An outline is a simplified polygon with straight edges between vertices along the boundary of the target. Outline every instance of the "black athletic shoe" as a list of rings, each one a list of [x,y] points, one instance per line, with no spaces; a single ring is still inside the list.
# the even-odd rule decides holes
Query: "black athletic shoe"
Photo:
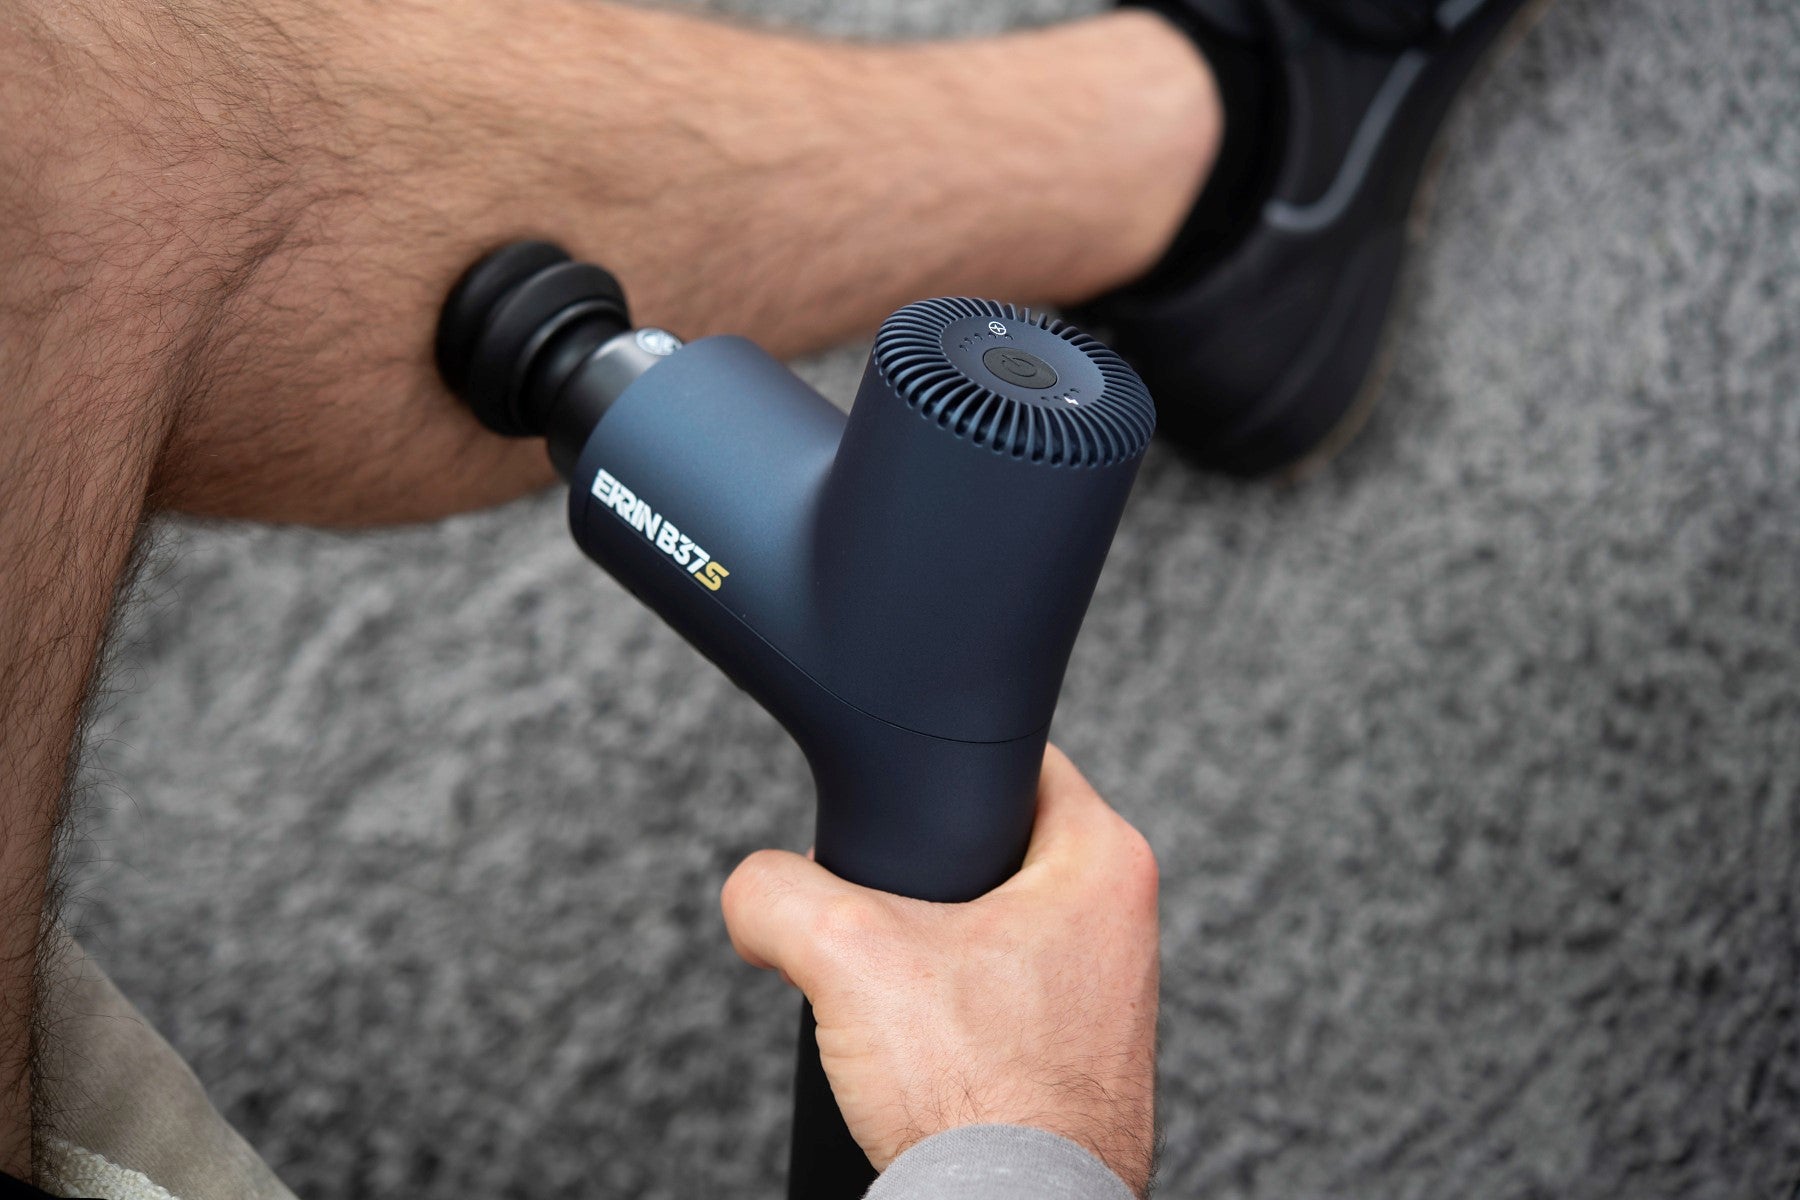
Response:
[[[1138,369],[1157,401],[1160,431],[1203,466],[1244,477],[1298,471],[1337,450],[1361,423],[1415,201],[1436,134],[1454,97],[1488,50],[1541,0],[1152,0],[1147,4],[1191,33],[1214,65],[1226,103],[1226,144],[1195,212],[1163,263],[1143,280],[1092,303],[1082,317],[1108,329],[1114,346]],[[1273,82],[1259,99],[1253,79],[1258,66]],[[1221,219],[1234,197],[1220,189],[1236,192],[1237,227]]]

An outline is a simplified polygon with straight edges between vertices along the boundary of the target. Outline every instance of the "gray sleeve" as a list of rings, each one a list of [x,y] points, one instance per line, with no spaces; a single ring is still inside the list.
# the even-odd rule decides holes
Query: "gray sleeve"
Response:
[[[1129,1188],[1095,1156],[1071,1140],[1035,1128],[1009,1125],[972,1125],[952,1129],[919,1142],[898,1157],[867,1192],[864,1200],[1136,1200]]]

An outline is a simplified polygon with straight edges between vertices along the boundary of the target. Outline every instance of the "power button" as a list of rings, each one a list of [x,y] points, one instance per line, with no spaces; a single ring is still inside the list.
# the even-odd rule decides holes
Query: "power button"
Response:
[[[1048,363],[1030,352],[1010,346],[995,346],[982,355],[983,365],[996,376],[1008,383],[1036,390],[1049,389],[1057,384],[1058,376]]]

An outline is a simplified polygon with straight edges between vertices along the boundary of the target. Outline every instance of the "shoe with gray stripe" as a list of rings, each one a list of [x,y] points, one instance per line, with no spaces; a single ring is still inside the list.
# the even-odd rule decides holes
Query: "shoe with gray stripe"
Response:
[[[1159,430],[1203,466],[1242,477],[1299,471],[1331,454],[1361,424],[1413,212],[1436,135],[1453,100],[1485,55],[1511,28],[1522,30],[1537,5],[1528,0],[1153,0],[1149,4],[1208,46],[1246,47],[1278,74],[1254,133],[1268,137],[1263,190],[1248,197],[1249,217],[1224,245],[1196,246],[1179,236],[1169,258],[1143,280],[1091,304],[1079,317],[1103,330],[1149,385],[1159,409]]]

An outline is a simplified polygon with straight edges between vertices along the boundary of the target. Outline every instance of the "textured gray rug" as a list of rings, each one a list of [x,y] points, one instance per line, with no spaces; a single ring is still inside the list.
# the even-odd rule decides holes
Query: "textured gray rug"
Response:
[[[1184,1197],[1789,1197],[1800,1172],[1800,86],[1800,18],[1788,1],[1563,0],[1456,116],[1432,231],[1412,269],[1393,378],[1370,431],[1322,478],[1298,490],[1223,485],[1154,454],[1115,550],[1064,692],[1057,736],[1156,844],[1166,871],[1163,1194]],[[176,529],[129,627],[129,668],[96,744],[81,899],[89,945],[193,1063],[219,1103],[305,1197],[778,1195],[794,1008],[779,983],[735,963],[716,912],[716,888],[739,856],[763,844],[804,845],[810,804],[803,764],[774,725],[568,546],[552,498],[421,530],[360,538],[250,529]],[[732,7],[861,33],[969,31],[1073,11],[1077,4],[736,0]],[[864,352],[854,346],[805,370],[846,401]]]

